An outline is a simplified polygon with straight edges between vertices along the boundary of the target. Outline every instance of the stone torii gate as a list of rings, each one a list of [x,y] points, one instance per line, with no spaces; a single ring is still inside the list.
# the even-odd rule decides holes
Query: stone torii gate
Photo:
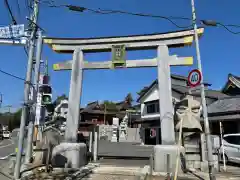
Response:
[[[123,68],[133,68],[156,67],[158,68],[158,76],[160,119],[162,144],[167,145],[171,145],[175,144],[175,137],[173,117],[173,110],[171,89],[170,66],[188,66],[193,64],[193,57],[178,57],[175,55],[169,55],[169,48],[181,47],[192,44],[194,35],[194,30],[184,30],[182,31],[178,31],[166,33],[130,36],[116,37],[92,38],[70,39],[72,38],[45,38],[44,42],[49,45],[53,51],[60,53],[73,53],[73,60],[67,61],[62,63],[54,64],[54,70],[72,70],[69,97],[69,109],[67,119],[67,125],[65,135],[65,140],[68,142],[76,142],[76,137],[78,128],[80,112],[80,103],[82,91],[83,70],[88,69],[96,70],[100,69]],[[125,60],[125,52],[132,50],[141,50],[145,49],[157,49],[157,58],[140,60]],[[112,52],[113,54],[113,61],[93,62],[89,62],[84,59],[84,53],[95,52]],[[203,28],[198,28],[198,36],[202,35],[204,30]]]

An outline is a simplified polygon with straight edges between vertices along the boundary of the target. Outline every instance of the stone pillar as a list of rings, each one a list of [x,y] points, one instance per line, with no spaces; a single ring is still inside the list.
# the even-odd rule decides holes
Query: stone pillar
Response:
[[[80,106],[82,90],[82,85],[83,65],[83,53],[80,49],[76,49],[74,52],[73,56],[73,60],[71,78],[70,88],[69,99],[68,111],[66,125],[65,140],[68,142],[73,142],[75,143],[77,139],[77,134],[79,122],[80,114]]]
[[[69,101],[67,118],[66,125],[65,138],[65,142],[71,143],[75,144],[77,141],[77,137],[78,129],[80,118],[80,106],[82,90],[82,84],[83,64],[83,53],[80,49],[76,49],[74,52],[73,56],[73,60],[71,76],[70,90],[69,97]],[[76,151],[66,151],[66,157],[71,161],[75,160],[78,156],[78,152]],[[77,161],[81,161],[80,159],[77,159]],[[78,162],[74,163],[78,164]]]
[[[158,48],[158,79],[159,99],[160,116],[160,120],[161,134],[162,144],[167,145],[171,145],[175,144],[175,134],[174,130],[173,113],[172,95],[171,80],[170,68],[169,61],[171,57],[169,55],[168,47],[165,45],[160,45]]]

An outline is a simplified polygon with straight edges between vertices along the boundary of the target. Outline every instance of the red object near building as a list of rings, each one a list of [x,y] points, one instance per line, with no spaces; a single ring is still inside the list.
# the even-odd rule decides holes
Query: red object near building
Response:
[[[154,138],[155,136],[156,138],[156,130],[152,128],[150,131],[150,137]]]

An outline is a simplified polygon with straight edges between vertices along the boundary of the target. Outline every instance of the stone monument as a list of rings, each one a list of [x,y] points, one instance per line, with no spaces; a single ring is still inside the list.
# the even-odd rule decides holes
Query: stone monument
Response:
[[[119,123],[119,119],[117,118],[113,118],[112,131],[111,143],[112,142],[118,142],[118,133]]]
[[[127,134],[128,122],[128,118],[127,114],[126,114],[123,119],[121,123],[120,122],[119,131],[119,142],[123,142],[127,140]]]

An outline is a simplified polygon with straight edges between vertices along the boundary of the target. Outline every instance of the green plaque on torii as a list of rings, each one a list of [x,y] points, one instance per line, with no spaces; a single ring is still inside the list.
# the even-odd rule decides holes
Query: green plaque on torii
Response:
[[[126,65],[126,58],[125,60],[126,52],[125,45],[113,45],[112,48],[112,66],[113,68],[120,67],[125,67]]]

